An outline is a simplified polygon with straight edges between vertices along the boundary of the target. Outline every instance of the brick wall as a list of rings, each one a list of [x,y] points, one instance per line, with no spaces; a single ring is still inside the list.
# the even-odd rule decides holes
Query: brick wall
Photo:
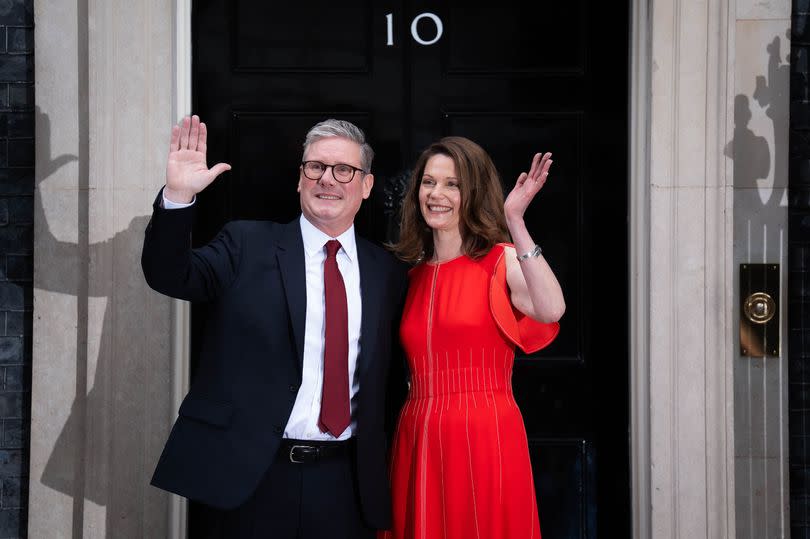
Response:
[[[26,537],[31,369],[33,246],[34,139],[33,30],[33,0],[0,0],[0,538]]]

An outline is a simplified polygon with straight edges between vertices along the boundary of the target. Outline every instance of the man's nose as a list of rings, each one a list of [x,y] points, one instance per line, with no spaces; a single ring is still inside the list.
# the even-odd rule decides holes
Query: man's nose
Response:
[[[334,167],[330,166],[327,166],[326,169],[318,182],[326,183],[330,185],[334,185],[337,181],[334,175]]]

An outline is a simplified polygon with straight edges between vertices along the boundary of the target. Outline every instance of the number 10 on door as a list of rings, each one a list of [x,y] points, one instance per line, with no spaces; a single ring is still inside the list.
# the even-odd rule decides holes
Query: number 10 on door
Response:
[[[425,46],[432,45],[438,42],[443,33],[443,24],[441,20],[435,13],[425,12],[415,16],[411,23],[410,30],[412,38],[418,43]],[[418,25],[421,19],[427,19],[432,22],[435,29],[435,36],[426,38],[421,35],[418,28]],[[387,46],[394,46],[393,31],[393,13],[386,14],[387,34]]]

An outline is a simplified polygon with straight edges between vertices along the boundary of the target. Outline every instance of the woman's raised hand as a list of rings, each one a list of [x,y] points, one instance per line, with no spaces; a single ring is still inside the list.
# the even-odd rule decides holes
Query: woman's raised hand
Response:
[[[528,206],[543,186],[547,179],[549,169],[553,161],[551,159],[551,152],[544,153],[546,154],[536,153],[533,159],[529,173],[524,172],[519,175],[515,186],[506,198],[504,205],[504,209],[507,222],[515,220],[522,220]]]

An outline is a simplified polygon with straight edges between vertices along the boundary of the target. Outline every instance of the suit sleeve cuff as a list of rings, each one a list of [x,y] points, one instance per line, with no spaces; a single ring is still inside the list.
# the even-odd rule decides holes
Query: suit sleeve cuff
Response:
[[[164,190],[161,190],[161,194],[162,202],[161,206],[165,209],[169,210],[186,208],[192,206],[196,200],[196,196],[194,196],[191,202],[187,203],[180,203],[174,202],[168,199],[165,195]]]

